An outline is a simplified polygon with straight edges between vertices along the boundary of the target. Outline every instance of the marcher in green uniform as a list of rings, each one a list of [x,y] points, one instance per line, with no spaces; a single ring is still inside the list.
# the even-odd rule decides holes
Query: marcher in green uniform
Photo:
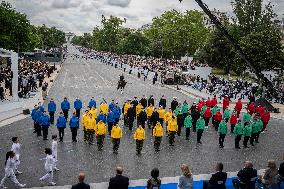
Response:
[[[189,108],[189,107],[186,101],[185,100],[181,107],[181,111],[183,115],[183,122],[188,114]]]
[[[200,114],[203,118],[203,116],[207,108],[207,106],[205,105],[203,106],[202,106]]]
[[[230,116],[230,110],[227,108],[226,108],[223,114],[223,119],[225,119],[225,122],[228,123]]]
[[[200,144],[201,144],[201,140],[202,134],[205,128],[205,121],[203,117],[200,117],[197,121],[196,125],[197,133],[197,143]]]
[[[215,116],[218,109],[219,109],[217,105],[216,105],[211,109],[212,115],[212,125],[216,125],[214,123],[214,116]]]
[[[175,115],[176,118],[181,111],[181,104],[179,104],[177,108],[176,106],[176,108],[173,112]]]
[[[225,119],[223,119],[220,123],[218,128],[219,138],[219,146],[220,148],[224,148],[224,140],[227,133],[227,124]]]
[[[247,144],[249,139],[250,139],[252,131],[252,129],[250,123],[247,123],[244,127],[244,134],[243,132],[244,140],[243,142],[244,148],[248,148]]]
[[[251,123],[251,132],[250,141],[250,145],[254,146],[254,142],[257,134],[258,132],[258,128],[256,120],[256,117],[254,117]]]
[[[249,124],[251,120],[251,116],[247,111],[245,114],[244,112],[243,119],[244,125]]]
[[[243,134],[244,134],[244,125],[242,124],[240,119],[239,118],[238,122],[234,128],[234,131],[233,132],[235,136],[235,147],[236,149],[240,149],[239,143]]]
[[[191,113],[188,113],[184,121],[184,126],[186,129],[186,140],[189,140],[190,130],[190,129],[192,126],[192,118],[190,114]]]
[[[258,139],[259,141],[259,136],[262,131],[263,127],[263,123],[259,116],[258,115],[256,122],[257,126],[258,130],[257,128],[258,131],[256,135],[255,142],[258,143],[259,143]]]

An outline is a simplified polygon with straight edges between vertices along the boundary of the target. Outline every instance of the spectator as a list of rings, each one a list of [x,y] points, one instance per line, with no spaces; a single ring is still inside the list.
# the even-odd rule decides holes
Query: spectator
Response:
[[[257,176],[257,170],[253,168],[253,165],[251,161],[245,161],[243,169],[239,171],[237,175],[239,179],[235,179],[234,178],[233,183],[237,188],[242,189],[255,189],[255,184]]]
[[[183,174],[184,175],[180,176],[178,186],[181,189],[192,189],[193,181],[193,177],[191,171],[187,165],[183,164],[181,167],[181,169]]]
[[[151,172],[151,177],[153,178],[150,178],[147,182],[147,189],[160,189],[161,184],[161,180],[157,177],[159,177],[159,170],[158,168],[154,168]]]
[[[84,182],[85,178],[85,174],[84,173],[80,173],[78,177],[79,183],[74,185],[73,185],[71,189],[90,189],[90,185],[85,183]]]
[[[116,170],[116,176],[110,179],[109,184],[109,185],[108,189],[128,189],[129,183],[129,178],[122,175],[123,171],[123,168],[121,167],[117,167]]]
[[[265,169],[264,175],[262,181],[262,182],[265,187],[266,188],[270,187],[273,188],[277,188],[277,178],[278,172],[276,164],[274,160],[269,160],[267,165],[267,169]]]
[[[217,163],[216,168],[216,173],[212,174],[211,179],[210,177],[209,183],[205,182],[204,181],[204,186],[207,186],[208,183],[208,187],[210,189],[226,189],[225,182],[226,184],[227,177],[227,173],[223,172],[223,164],[221,163]],[[207,187],[203,187],[206,188],[207,188]]]

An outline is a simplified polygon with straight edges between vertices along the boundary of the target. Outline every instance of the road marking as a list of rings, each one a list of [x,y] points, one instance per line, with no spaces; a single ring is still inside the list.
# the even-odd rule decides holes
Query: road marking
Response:
[[[65,72],[64,78],[62,83],[62,87],[66,88],[65,87],[65,86],[67,75],[68,69],[66,69]]]

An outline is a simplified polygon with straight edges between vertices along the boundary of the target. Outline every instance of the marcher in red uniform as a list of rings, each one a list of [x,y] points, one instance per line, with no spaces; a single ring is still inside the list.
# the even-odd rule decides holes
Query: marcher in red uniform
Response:
[[[255,112],[259,114],[261,117],[265,111],[264,107],[260,105],[256,107]]]
[[[263,123],[263,127],[262,131],[266,131],[266,128],[270,119],[270,112],[268,112],[264,107],[265,112],[262,114],[261,119]]]
[[[215,116],[214,117],[214,121],[215,125],[214,126],[216,131],[217,131],[220,123],[222,119],[222,113],[219,111],[217,111]]]
[[[242,109],[242,102],[240,97],[236,103],[235,108],[235,109],[237,113],[237,118],[239,118],[240,113]]]
[[[248,111],[251,116],[253,114],[255,110],[254,103],[253,102],[249,104],[248,107]]]
[[[206,104],[206,106],[211,108],[211,101],[209,96],[208,98],[205,104]]]
[[[227,95],[226,95],[223,100],[223,113],[228,106],[229,106],[230,100]]]
[[[211,101],[211,108],[215,107],[214,106],[218,104],[218,101],[215,94]]]
[[[233,111],[232,115],[231,113],[230,121],[231,129],[231,133],[233,133],[235,125],[237,124],[237,116],[235,111]]]
[[[197,108],[198,106],[198,110],[200,113],[202,108],[205,104],[205,103],[203,99],[201,100],[199,100],[198,104]]]
[[[205,122],[205,126],[208,127],[209,122],[212,115],[211,110],[211,108],[207,106],[207,109],[205,111],[203,117],[204,115]]]

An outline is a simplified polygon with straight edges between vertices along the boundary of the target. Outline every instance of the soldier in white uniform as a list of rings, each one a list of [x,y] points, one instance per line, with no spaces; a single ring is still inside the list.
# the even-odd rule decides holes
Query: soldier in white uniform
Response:
[[[12,150],[15,154],[15,172],[16,176],[17,174],[21,174],[23,173],[19,171],[18,168],[20,164],[20,151],[21,145],[18,140],[18,137],[13,137],[12,139],[13,145],[12,143],[11,152]]]
[[[53,181],[53,175],[54,161],[54,157],[52,155],[52,150],[49,148],[45,148],[46,158],[45,165],[45,169],[47,173],[42,177],[41,176],[40,181],[44,181],[44,180],[48,179],[48,181],[49,185],[54,186],[57,184],[54,182]]]
[[[5,182],[8,178],[13,182],[19,187],[22,188],[26,186],[26,184],[20,184],[16,177],[14,171],[16,165],[15,154],[13,151],[8,151],[6,155],[5,170],[5,175],[3,179],[2,179],[0,184],[0,188],[7,188],[4,185]]]
[[[52,145],[52,149],[51,147],[52,151],[52,155],[54,158],[54,165],[53,169],[56,171],[60,171],[59,170],[57,167],[57,160],[58,162],[57,157],[57,143],[58,145],[57,140],[57,135],[52,135],[52,140],[53,138]]]

